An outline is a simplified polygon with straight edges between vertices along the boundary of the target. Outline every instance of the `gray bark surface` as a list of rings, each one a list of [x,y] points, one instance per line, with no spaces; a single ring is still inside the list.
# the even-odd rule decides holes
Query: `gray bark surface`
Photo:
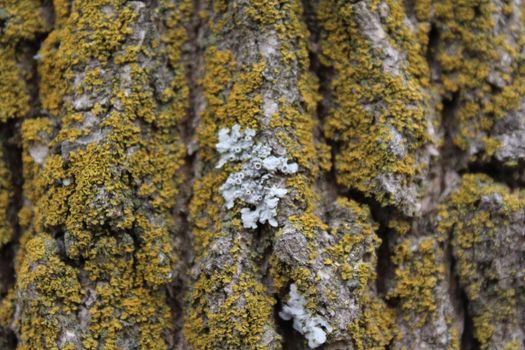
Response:
[[[46,349],[294,349],[358,350],[367,349],[525,349],[525,195],[524,188],[525,130],[525,25],[522,0],[358,0],[169,0],[147,1],[101,0],[0,0],[0,349]]]

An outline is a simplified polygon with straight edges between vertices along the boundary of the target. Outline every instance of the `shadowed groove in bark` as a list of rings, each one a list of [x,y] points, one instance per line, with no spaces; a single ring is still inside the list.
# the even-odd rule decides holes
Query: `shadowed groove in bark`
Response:
[[[474,334],[473,323],[472,318],[468,310],[469,302],[467,297],[464,291],[462,289],[461,294],[461,298],[460,300],[463,305],[465,311],[464,318],[464,330],[461,339],[461,350],[476,350],[480,349],[479,342],[475,339]]]
[[[505,184],[512,190],[521,188],[525,188],[525,176],[524,178],[525,161],[520,161],[517,167],[508,167],[498,162],[494,159],[492,159],[488,162],[477,162],[469,163],[465,169],[458,172],[462,175],[469,173],[481,173],[491,177],[494,181]]]
[[[449,190],[450,184],[447,184],[447,172],[458,172],[461,162],[461,154],[460,150],[453,142],[451,129],[455,127],[454,122],[454,114],[458,105],[458,94],[455,93],[448,97],[442,96],[443,109],[441,113],[441,118],[440,125],[443,136],[443,143],[440,149],[440,159],[438,160],[441,167],[439,174],[441,178],[439,184],[440,185],[439,198],[446,195]],[[452,251],[452,238],[450,233],[446,238],[446,261],[448,265],[449,285],[449,292],[451,296],[452,304],[457,316],[463,319],[463,331],[461,335],[460,350],[474,350],[479,349],[479,345],[475,339],[473,333],[473,322],[468,310],[468,300],[464,289],[461,285],[456,270],[457,263]],[[436,63],[434,57],[435,53],[435,49],[439,41],[439,32],[436,26],[432,25],[430,33],[430,39],[427,54],[427,61],[432,68]]]
[[[479,344],[474,337],[473,330],[473,321],[468,309],[469,302],[464,289],[461,285],[456,270],[457,263],[452,251],[452,238],[450,233],[446,239],[446,261],[448,265],[449,283],[450,288],[449,292],[451,296],[452,304],[458,317],[463,319],[463,332],[461,336],[460,350],[475,350],[479,349]],[[443,109],[442,113],[441,126],[443,133],[443,144],[440,150],[441,175],[440,188],[440,197],[448,191],[446,174],[450,171],[458,171],[461,162],[458,158],[459,150],[453,143],[450,130],[453,126],[453,117],[455,109],[457,105],[457,94],[453,94],[449,99],[443,98]],[[475,172],[474,167],[469,167],[458,172],[462,175],[466,173]]]
[[[34,40],[23,40],[17,44],[17,52],[22,48],[23,57],[22,61],[29,67],[30,75],[27,84],[30,101],[29,103],[30,109],[28,113],[21,120],[17,119],[8,120],[5,124],[1,126],[0,134],[4,142],[4,157],[7,165],[11,173],[11,180],[13,191],[13,196],[10,202],[9,217],[13,230],[13,237],[12,242],[3,249],[9,249],[10,260],[2,264],[2,268],[8,267],[11,272],[10,280],[11,284],[14,282],[14,272],[13,261],[17,248],[17,244],[21,231],[18,221],[18,213],[23,205],[23,198],[22,191],[24,180],[22,172],[22,154],[20,129],[22,120],[33,118],[46,112],[42,110],[39,92],[40,75],[38,74],[37,67],[38,53],[42,44],[48,36],[49,32],[44,33],[36,33]],[[54,7],[51,0],[47,0],[42,2],[42,14],[50,28],[54,25],[55,19]],[[3,251],[0,257],[4,258]]]
[[[450,287],[449,292],[458,318],[463,319],[463,332],[461,336],[460,350],[479,350],[479,342],[474,338],[473,323],[468,307],[469,305],[468,299],[464,290],[461,286],[458,275],[456,272],[457,263],[452,250],[452,238],[450,233],[447,238],[446,254],[448,266],[448,271],[450,283],[449,284]]]
[[[18,129],[18,121],[11,119],[1,126],[0,131],[0,139],[4,141],[0,147],[3,147],[3,160],[10,171],[12,195],[9,202],[7,217],[12,229],[12,234],[11,241],[0,248],[0,301],[5,298],[8,292],[14,285],[15,280],[14,275],[14,259],[18,245],[18,241],[20,234],[20,227],[18,223],[17,213],[21,206],[21,196],[23,179],[21,175],[21,154]],[[14,332],[6,327],[0,327],[0,348],[7,350],[16,348],[17,340]]]
[[[458,103],[458,98],[457,94],[452,94],[449,98],[442,97],[443,109],[441,113],[440,127],[441,129],[443,142],[440,148],[440,155],[437,161],[439,168],[439,174],[440,178],[439,185],[439,195],[435,202],[445,197],[450,189],[450,184],[447,184],[447,172],[456,172],[461,162],[457,155],[461,154],[458,147],[454,145],[451,135],[451,128],[454,127],[453,120],[453,115]],[[446,238],[445,247],[445,261],[447,265],[447,269],[450,299],[455,312],[458,319],[463,320],[462,334],[460,336],[460,350],[470,350],[479,349],[479,345],[476,342],[473,336],[472,320],[468,311],[468,300],[464,290],[459,281],[459,277],[456,272],[456,262],[452,250],[452,238],[450,233]],[[439,41],[439,32],[435,25],[432,24],[429,36],[429,44],[426,57],[428,63],[432,68],[436,63],[434,57],[434,51]]]
[[[278,312],[282,307],[282,300],[279,298],[275,306],[275,319],[277,320],[276,324],[277,330],[282,337],[282,350],[304,350],[309,349],[303,345],[303,336],[293,328],[293,320],[286,321],[279,317]]]
[[[453,170],[458,168],[459,161],[457,158],[459,149],[454,145],[451,134],[451,130],[454,126],[454,113],[458,104],[458,94],[452,94],[452,96],[448,98],[442,97],[443,108],[441,116],[441,126],[443,134],[443,144],[440,151],[441,158],[442,174],[446,173],[447,170]],[[441,190],[443,190],[446,186],[445,182],[441,182]]]
[[[3,298],[7,291],[14,283],[14,269],[13,262],[20,232],[17,215],[22,205],[22,192],[23,178],[21,174],[22,167],[21,164],[21,153],[19,136],[19,122],[16,120],[10,120],[2,126],[0,131],[1,137],[4,141],[4,159],[11,174],[12,197],[9,204],[8,213],[8,218],[13,229],[12,241],[2,248],[0,252],[0,277],[2,290],[0,292]]]
[[[388,305],[392,306],[395,302],[391,299],[385,297],[388,291],[388,281],[393,280],[394,272],[394,266],[391,260],[393,253],[391,249],[390,238],[391,233],[388,227],[388,222],[393,219],[409,219],[392,206],[383,207],[378,201],[371,197],[367,197],[362,193],[356,190],[347,190],[344,193],[345,197],[349,198],[369,208],[373,220],[377,225],[376,233],[381,240],[381,245],[376,249],[377,259],[377,263],[376,274],[377,272],[376,286],[378,294]]]
[[[199,46],[198,39],[202,24],[202,20],[199,16],[200,0],[192,0],[192,12],[187,29],[188,39],[183,50],[182,59],[186,68],[186,80],[189,90],[189,102],[186,116],[179,128],[181,138],[186,147],[186,153],[183,165],[180,170],[184,175],[184,181],[180,187],[180,195],[178,196],[174,214],[179,227],[179,234],[181,239],[179,245],[179,262],[177,268],[179,272],[176,280],[169,290],[169,302],[173,312],[175,327],[175,344],[183,344],[183,349],[186,345],[182,331],[184,324],[184,308],[185,296],[188,291],[188,278],[193,259],[193,239],[188,209],[192,196],[192,187],[195,177],[195,171],[197,150],[193,148],[197,145],[194,136],[197,124],[198,94],[198,70],[203,61],[203,48]]]
[[[9,119],[0,125],[0,133],[2,162],[9,174],[9,186],[10,196],[8,202],[6,220],[11,229],[10,241],[0,248],[0,301],[4,302],[2,306],[3,318],[0,330],[0,348],[7,350],[16,348],[18,340],[11,326],[9,306],[14,289],[15,281],[15,273],[14,269],[15,257],[19,248],[19,242],[21,231],[18,214],[23,205],[23,188],[24,182],[22,160],[22,147],[20,127],[23,120],[37,116],[42,113],[39,95],[39,82],[40,78],[37,71],[37,54],[50,29],[54,22],[54,11],[51,1],[44,1],[38,4],[42,7],[33,9],[40,12],[43,18],[42,27],[38,27],[30,36],[26,37],[21,33],[21,38],[15,39],[14,47],[16,54],[17,69],[26,72],[19,77],[23,81],[24,93],[28,97],[27,104],[28,110],[23,114],[9,116]],[[3,34],[6,24],[0,20],[0,30]],[[2,2],[3,6],[13,6]],[[37,12],[35,19],[39,16]],[[9,74],[11,72],[1,72]]]

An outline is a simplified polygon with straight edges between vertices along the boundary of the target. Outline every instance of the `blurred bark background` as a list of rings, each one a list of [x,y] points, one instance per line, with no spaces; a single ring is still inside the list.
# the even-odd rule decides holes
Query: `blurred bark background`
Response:
[[[140,1],[106,0],[0,0],[0,349],[358,349],[525,349],[525,45],[525,8],[521,0],[171,0]]]

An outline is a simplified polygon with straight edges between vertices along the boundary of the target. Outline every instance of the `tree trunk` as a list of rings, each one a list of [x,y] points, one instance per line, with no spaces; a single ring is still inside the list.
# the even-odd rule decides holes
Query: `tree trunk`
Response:
[[[328,349],[525,349],[525,129],[525,9],[520,0],[351,0],[168,0],[146,1],[102,0],[0,0],[0,349]]]

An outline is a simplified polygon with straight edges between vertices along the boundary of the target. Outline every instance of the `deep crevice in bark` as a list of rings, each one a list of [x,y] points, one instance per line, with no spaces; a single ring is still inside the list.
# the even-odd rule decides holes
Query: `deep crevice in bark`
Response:
[[[347,190],[339,185],[336,180],[335,155],[338,150],[339,145],[335,142],[326,138],[323,131],[323,126],[329,110],[329,102],[331,99],[331,92],[330,85],[334,72],[332,68],[322,64],[319,57],[320,41],[319,36],[320,32],[312,2],[307,0],[303,0],[303,21],[307,26],[309,34],[308,43],[308,53],[310,65],[309,70],[318,80],[319,88],[318,92],[321,98],[317,106],[315,117],[318,123],[315,132],[315,138],[321,142],[330,146],[331,152],[331,161],[332,165],[331,170],[318,180],[324,185],[330,188],[329,194],[333,196],[343,193]],[[336,198],[329,198],[332,200]],[[324,197],[330,197],[329,195]]]
[[[437,44],[438,44],[440,38],[440,34],[438,28],[434,23],[430,23],[430,28],[428,34],[428,44],[426,50],[425,57],[427,64],[431,70],[436,66],[436,60],[435,62]]]
[[[51,0],[43,0],[42,14],[49,26],[49,32],[43,33],[37,33],[35,40],[22,42],[21,45],[25,46],[28,50],[25,55],[25,59],[30,65],[31,74],[27,84],[30,96],[30,105],[31,109],[26,118],[33,118],[41,116],[47,112],[42,109],[40,98],[40,76],[37,68],[38,60],[42,58],[38,56],[38,54],[42,45],[52,31],[54,27],[56,19],[55,9]],[[17,141],[20,146],[21,143],[21,139],[19,134]],[[20,130],[20,125],[16,125],[16,131]]]
[[[452,131],[454,127],[454,117],[455,111],[458,105],[458,92],[447,98],[443,97],[443,106],[441,124],[443,132],[443,144],[440,151],[441,161],[441,165],[440,198],[449,190],[450,184],[447,184],[447,172],[453,171],[461,175],[465,173],[472,172],[472,168],[461,169],[464,157],[463,153],[454,143],[452,137]],[[457,263],[453,253],[452,240],[453,232],[446,237],[446,261],[448,265],[449,291],[456,316],[463,322],[463,328],[460,340],[460,348],[463,350],[472,350],[479,349],[479,345],[476,341],[473,335],[473,326],[472,319],[469,314],[468,307],[469,302],[465,292],[460,284],[459,277],[456,270]]]
[[[387,304],[392,305],[392,300],[385,298],[388,291],[388,281],[393,280],[395,270],[391,260],[392,253],[390,243],[392,233],[388,228],[389,221],[394,218],[407,218],[395,208],[390,206],[384,207],[374,198],[365,196],[363,193],[355,190],[347,190],[345,196],[361,204],[366,205],[369,209],[373,220],[378,226],[376,232],[377,236],[381,239],[381,243],[376,251],[377,263],[376,274],[377,272],[376,286],[378,294]]]
[[[520,162],[517,167],[508,167],[494,159],[487,162],[470,162],[465,170],[460,171],[461,175],[468,173],[479,173],[484,174],[492,178],[496,182],[507,185],[510,189],[525,188],[525,178],[522,169],[525,169],[525,162]]]
[[[461,154],[459,148],[454,145],[452,138],[452,130],[454,126],[454,114],[458,104],[458,97],[456,93],[448,99],[443,98],[443,109],[442,113],[441,126],[443,130],[443,144],[440,151],[442,168],[442,175],[446,174],[447,170],[456,170],[459,166],[458,154]],[[441,184],[441,191],[445,189],[446,185],[443,181]],[[444,175],[443,180],[444,182]]]
[[[293,328],[293,320],[286,321],[279,317],[279,316],[276,312],[275,317],[277,320],[277,328],[279,332],[283,338],[282,345],[284,350],[301,350],[308,349],[308,347],[304,346],[304,336],[302,335]],[[280,310],[281,303],[276,304]]]
[[[462,332],[460,348],[462,350],[476,350],[480,349],[480,345],[478,341],[474,338],[474,330],[472,317],[469,311],[469,303],[468,298],[465,293],[463,289],[461,289],[461,302],[465,310],[464,317],[463,334]]]
[[[445,252],[448,264],[449,292],[456,314],[457,320],[463,321],[463,332],[461,336],[460,350],[475,350],[479,349],[479,344],[474,337],[473,332],[473,324],[472,319],[469,313],[468,306],[469,302],[465,292],[459,280],[459,277],[456,271],[457,262],[453,254],[452,239],[452,233],[450,233],[447,238],[447,243]]]
[[[394,266],[391,261],[392,254],[390,244],[390,238],[388,228],[388,217],[386,217],[378,222],[379,226],[376,232],[381,241],[380,245],[376,252],[377,256],[377,261],[376,274],[377,272],[376,286],[378,294],[388,305],[392,305],[390,301],[386,296],[388,291],[388,281],[392,280],[395,272]],[[382,213],[374,210],[371,210],[373,217],[377,217],[378,213]]]
[[[177,233],[179,261],[177,279],[168,291],[169,295],[169,303],[173,311],[175,327],[175,339],[174,344],[185,349],[185,341],[182,332],[184,321],[184,304],[189,285],[189,273],[193,259],[193,240],[189,218],[189,204],[191,200],[193,183],[195,176],[195,171],[197,155],[197,150],[193,148],[195,144],[193,137],[197,119],[198,93],[197,89],[198,71],[203,54],[202,49],[198,44],[198,38],[201,28],[201,24],[198,13],[201,0],[194,0],[192,17],[187,30],[188,34],[188,40],[183,55],[186,72],[186,79],[189,89],[189,104],[186,116],[180,127],[181,140],[186,148],[186,156],[184,160],[184,164],[180,170],[185,174],[185,182],[179,187],[180,193],[177,200],[175,216],[178,227]]]
[[[282,337],[282,350],[301,350],[308,349],[304,345],[304,336],[302,335],[293,328],[293,320],[285,321],[278,315],[278,311],[282,309],[282,301],[278,300],[274,308],[274,316],[276,320],[276,329]],[[288,291],[289,287],[288,285],[287,289]]]
[[[525,187],[525,178],[522,169],[525,169],[525,162],[521,162],[515,167],[509,167],[493,158],[486,160],[475,160],[470,162],[466,162],[466,156],[462,150],[453,143],[452,136],[455,122],[454,117],[458,102],[458,94],[456,93],[447,99],[443,98],[442,126],[444,133],[444,139],[441,151],[442,169],[443,175],[448,171],[457,171],[460,175],[476,173],[484,174],[490,177],[495,181],[504,184],[513,189]],[[442,190],[445,190],[446,184],[442,182]]]
[[[11,173],[11,179],[12,197],[10,198],[8,210],[8,218],[13,231],[13,235],[10,243],[3,247],[0,252],[0,264],[1,296],[3,297],[7,291],[15,282],[14,269],[14,259],[17,248],[17,244],[20,234],[20,228],[17,215],[22,205],[22,188],[23,184],[21,150],[20,145],[19,122],[15,120],[11,120],[2,126],[2,138],[4,141],[4,160]]]

